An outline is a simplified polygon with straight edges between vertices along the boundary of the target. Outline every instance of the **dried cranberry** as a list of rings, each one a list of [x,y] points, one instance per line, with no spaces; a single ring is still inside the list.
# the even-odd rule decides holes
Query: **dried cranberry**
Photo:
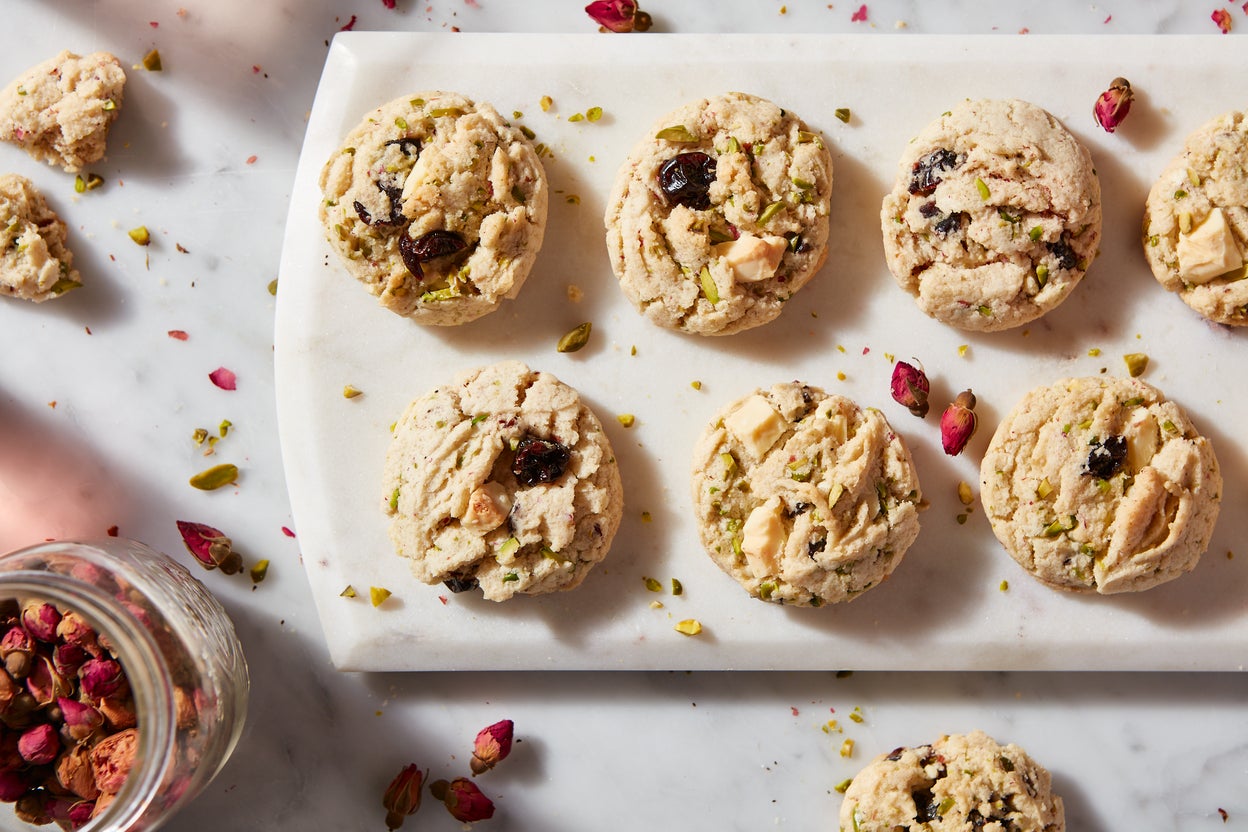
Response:
[[[942,180],[938,174],[943,171],[950,170],[957,166],[961,161],[953,151],[942,148],[932,152],[915,163],[912,169],[912,176],[909,186],[909,193],[913,195],[930,195]]]
[[[704,210],[710,208],[709,188],[716,178],[716,161],[707,154],[700,152],[681,153],[665,162],[660,168],[658,174],[659,183],[662,191],[670,203],[678,204],[697,210]]]
[[[399,250],[404,263],[410,272],[418,279],[423,278],[423,270],[420,264],[430,260],[454,254],[463,250],[467,245],[461,237],[454,232],[443,230],[434,230],[415,240],[406,234],[400,235]]]
[[[1048,250],[1057,260],[1057,267],[1060,269],[1072,269],[1077,265],[1078,259],[1077,255],[1064,237],[1063,239],[1056,242],[1047,243]]]
[[[915,820],[919,823],[927,824],[942,817],[938,813],[939,804],[931,790],[926,788],[913,791],[912,795],[916,808]]]
[[[475,589],[480,585],[476,577],[462,577],[457,575],[453,575],[442,583],[453,593],[461,593]]]
[[[943,218],[936,223],[933,228],[936,233],[942,236],[946,236],[951,233],[960,229],[963,221],[968,215],[964,212],[953,212]]]
[[[825,550],[827,543],[826,539],[822,538],[808,542],[808,556],[812,557],[816,554]]]
[[[939,209],[935,201],[929,201],[920,206],[920,213],[923,217],[928,218],[935,216],[939,213]]]
[[[897,747],[887,755],[886,759],[893,761],[899,761],[906,749],[905,747]]]
[[[1102,479],[1109,479],[1121,468],[1126,459],[1127,453],[1127,443],[1124,436],[1110,435],[1102,442],[1094,442],[1088,457],[1083,474]]]
[[[360,218],[366,225],[375,226],[388,226],[399,225],[406,220],[401,208],[402,198],[402,188],[378,182],[378,188],[388,197],[390,204],[390,217],[385,220],[374,218],[362,203],[358,200],[354,201],[353,206]]]
[[[552,482],[562,476],[570,459],[570,448],[556,441],[527,436],[520,440],[517,446],[512,466],[512,472],[523,485],[530,485]]]
[[[406,156],[413,158],[418,158],[422,148],[420,140],[411,138],[401,138],[384,142],[385,146],[398,146],[400,150]]]

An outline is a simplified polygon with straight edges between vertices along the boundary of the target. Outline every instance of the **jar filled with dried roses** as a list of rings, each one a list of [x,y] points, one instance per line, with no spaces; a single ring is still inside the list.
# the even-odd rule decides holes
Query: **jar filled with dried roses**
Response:
[[[139,543],[118,538],[97,542],[49,542],[0,556],[0,801],[12,804],[11,814],[0,807],[0,829],[23,829],[52,822],[67,830],[89,826],[91,832],[137,832],[156,829],[214,778],[236,745],[245,719],[249,685],[248,670],[232,622],[216,599],[181,565]]]

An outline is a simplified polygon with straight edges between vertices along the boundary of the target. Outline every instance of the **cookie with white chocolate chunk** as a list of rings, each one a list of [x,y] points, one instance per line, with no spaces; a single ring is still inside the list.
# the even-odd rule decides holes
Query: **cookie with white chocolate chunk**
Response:
[[[1156,279],[1198,313],[1215,322],[1238,326],[1248,325],[1248,114],[1231,111],[1203,125],[1186,139],[1184,149],[1161,174],[1150,191],[1146,205],[1142,235],[1145,255]]]
[[[758,326],[778,317],[785,302],[812,278],[826,258],[833,162],[823,139],[792,113],[764,99],[742,93],[728,93],[684,105],[660,119],[632,151],[617,174],[605,215],[606,236],[612,267],[625,295],[648,319],[664,327],[704,335],[725,335]]]
[[[448,92],[424,92],[396,99],[372,111],[348,136],[323,168],[319,182],[324,196],[319,212],[330,242],[349,272],[392,311],[423,324],[454,325],[474,320],[496,309],[504,299],[515,297],[529,274],[544,237],[548,204],[547,178],[533,145],[520,131],[507,123],[491,105]]]
[[[1052,588],[1107,594],[1146,590],[1192,570],[1209,544],[1221,502],[1222,482],[1214,450],[1176,403],[1167,400],[1159,390],[1139,380],[1108,377],[1069,378],[1028,392],[998,427],[981,463],[981,498],[994,533],[1015,561],[1039,580]]]
[[[519,361],[506,361],[468,371],[413,401],[395,425],[384,468],[384,511],[391,516],[390,537],[399,555],[411,559],[414,576],[428,584],[443,582],[454,592],[479,588],[488,600],[503,601],[518,593],[536,594],[575,588],[607,553],[622,516],[622,487],[614,455],[600,422],[574,390],[548,373],[533,371]]]
[[[806,607],[848,601],[883,581],[899,563],[918,534],[919,484],[909,450],[878,410],[860,408],[852,400],[792,381],[756,391],[724,407],[703,433],[694,450],[692,470],[693,503],[701,541],[713,560],[757,599]]]

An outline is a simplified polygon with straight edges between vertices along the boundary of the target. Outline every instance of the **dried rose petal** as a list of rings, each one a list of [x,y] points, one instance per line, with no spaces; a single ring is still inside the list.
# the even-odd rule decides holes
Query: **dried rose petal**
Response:
[[[912,414],[921,418],[925,417],[929,410],[928,396],[930,389],[929,381],[921,367],[916,367],[904,361],[898,361],[894,366],[891,378],[891,395],[896,402],[908,408]]]
[[[50,724],[45,723],[28,729],[20,737],[18,743],[18,750],[23,759],[34,765],[42,765],[52,762],[61,750],[61,744],[59,736],[55,728]]]
[[[396,0],[382,0],[384,7],[388,9],[395,9],[396,5]]]
[[[236,374],[232,371],[224,367],[220,367],[210,373],[209,376],[214,385],[223,390],[232,391],[236,389]]]
[[[104,724],[103,715],[94,706],[61,696],[57,701],[58,706],[61,710],[66,728],[71,738],[77,741],[84,740]]]
[[[357,21],[357,16],[353,14],[347,23],[341,27],[340,31],[344,31],[344,32],[353,30],[355,25]]]
[[[1223,34],[1227,34],[1231,31],[1232,25],[1232,20],[1229,12],[1224,8],[1220,8],[1211,13],[1211,18]]]
[[[383,806],[386,810],[386,823],[389,830],[399,829],[406,817],[416,812],[420,807],[422,788],[425,776],[414,763],[403,768],[386,789],[383,796]]]
[[[44,602],[33,601],[26,604],[21,613],[22,624],[33,638],[45,642],[52,642],[56,640],[57,627],[61,619],[61,614],[54,605]]]
[[[866,4],[862,4],[851,16],[851,22],[866,22],[868,16]]]
[[[227,575],[234,574],[242,570],[242,559],[232,548],[232,542],[222,531],[208,525],[184,521],[175,521],[187,548],[202,566],[210,570],[218,567]]]
[[[977,428],[977,417],[973,409],[977,401],[970,389],[959,394],[953,403],[946,408],[941,417],[941,431],[942,445],[946,454],[955,456],[962,452]]]
[[[602,27],[612,32],[625,33],[635,31],[645,31],[650,28],[651,19],[648,14],[639,10],[634,0],[596,0],[585,7],[586,13]]]
[[[461,822],[469,823],[490,818],[494,812],[493,802],[481,792],[472,781],[465,778],[457,778],[449,782],[442,780],[436,781],[430,785],[430,792],[437,799],[442,801],[451,815]]]
[[[188,333],[182,330],[169,330],[167,334],[171,338],[182,341],[186,341],[189,337]]]
[[[474,775],[490,770],[499,762],[507,757],[511,749],[514,725],[513,720],[505,719],[482,729],[475,738],[473,756],[470,762],[470,767]]]
[[[1129,113],[1134,94],[1129,83],[1125,78],[1119,77],[1113,80],[1108,89],[1099,96],[1094,106],[1094,116],[1098,124],[1107,132],[1112,133],[1125,119]]]
[[[92,659],[85,663],[79,671],[82,693],[91,700],[98,701],[107,698],[123,696],[129,691],[128,682],[121,666],[118,662],[108,659]]]

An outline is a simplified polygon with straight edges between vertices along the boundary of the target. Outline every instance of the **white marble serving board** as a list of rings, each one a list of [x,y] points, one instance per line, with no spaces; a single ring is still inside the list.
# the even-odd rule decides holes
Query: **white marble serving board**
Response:
[[[1248,391],[1241,382],[1243,334],[1207,324],[1152,280],[1139,246],[1139,222],[1147,189],[1188,132],[1222,111],[1242,106],[1248,58],[1235,40],[1210,37],[904,37],[704,35],[599,36],[342,33],[330,49],[297,171],[281,264],[276,329],[277,404],[287,480],[308,574],[334,662],[340,669],[1243,669],[1248,659],[1248,527],[1244,428]],[[607,425],[625,486],[625,517],[609,556],[575,592],[498,603],[417,583],[388,541],[380,482],[390,426],[409,400],[467,368],[507,357],[520,359],[577,387]],[[728,338],[698,338],[661,330],[642,319],[620,294],[607,260],[601,218],[612,177],[632,144],[661,114],[688,100],[730,89],[758,93],[797,113],[828,139],[836,163],[830,255],[824,268],[771,325]],[[1029,388],[1070,375],[1124,374],[1123,353],[1148,353],[1147,379],[1181,403],[1214,444],[1225,475],[1224,509],[1208,553],[1193,573],[1145,594],[1086,598],[1045,589],[1020,570],[996,543],[979,505],[961,526],[957,482],[977,483],[978,462],[997,422]],[[336,262],[317,220],[319,170],[344,135],[368,110],[394,97],[441,87],[487,101],[532,129],[554,154],[545,160],[553,191],[546,242],[521,296],[490,316],[459,328],[423,328],[385,310]],[[692,523],[687,472],[691,444],[718,407],[758,386],[795,378],[882,409],[913,450],[928,508],[919,538],[889,581],[845,606],[798,610],[752,600],[702,552]],[[954,102],[967,97],[1020,97],[1049,109],[1091,148],[1102,184],[1106,217],[1101,255],[1066,304],[1026,328],[995,334],[961,333],[927,318],[891,279],[884,264],[877,213],[907,139]],[[890,356],[921,359],[932,380],[933,413],[919,421],[889,399]],[[966,386],[978,394],[981,429],[960,458],[940,450],[937,418],[945,403]],[[1138,95],[1127,124],[1110,136],[1092,122],[1092,104],[1112,78],[1128,76]],[[595,324],[590,346],[575,354],[556,353],[557,338],[584,320]],[[649,592],[643,578],[683,582],[683,596]],[[386,586],[394,595],[379,609],[367,601],[369,586]],[[673,625],[686,617],[702,622],[702,635],[686,638]],[[594,105],[604,108],[598,123],[567,120]],[[625,430],[613,417],[633,413],[637,425]],[[843,106],[853,111],[847,125],[833,116]],[[569,283],[584,291],[579,303],[568,299]],[[549,114],[538,108],[544,94],[556,102]],[[365,392],[347,401],[344,384]]]

